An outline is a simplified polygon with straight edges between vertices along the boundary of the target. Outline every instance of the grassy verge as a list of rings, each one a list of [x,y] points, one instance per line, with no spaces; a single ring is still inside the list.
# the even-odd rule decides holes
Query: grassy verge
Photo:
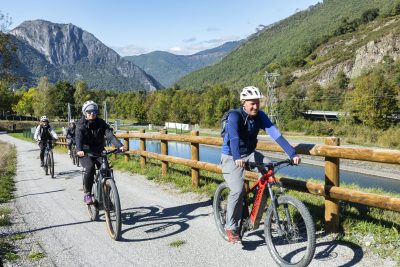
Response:
[[[16,152],[15,148],[9,144],[4,143],[0,141],[0,150],[2,153],[0,156],[0,204],[5,203],[9,201],[13,198],[13,193],[15,189],[14,184],[13,177],[15,173],[16,169]],[[18,259],[19,257],[12,243],[11,236],[5,235],[0,235],[0,258],[10,261]],[[9,208],[0,207],[0,227],[6,227],[11,225],[10,217],[11,211]]]
[[[380,209],[350,202],[340,201],[340,220],[343,231],[343,235],[339,235],[339,241],[347,243],[351,243],[359,246],[366,250],[372,251],[383,258],[389,257],[393,259],[400,265],[400,213],[392,211]],[[315,221],[317,231],[323,231],[325,222],[324,219],[324,198],[319,196],[312,195],[295,191],[289,191],[289,194],[293,195],[305,203],[313,217]],[[365,192],[383,195],[388,195],[394,197],[400,198],[400,194],[389,193],[380,189],[366,188],[362,188],[353,184],[341,184],[341,187],[348,188]],[[322,183],[321,181],[315,180],[311,181],[315,183]]]
[[[10,136],[23,140],[34,143],[36,143],[36,141],[29,137],[25,137],[22,133],[14,132],[16,133],[9,133]],[[62,153],[67,153],[68,149],[66,147],[62,146],[55,146],[54,145],[53,150]]]
[[[361,247],[365,250],[371,251],[379,255],[383,258],[389,257],[393,259],[400,265],[400,213],[366,206],[358,204],[345,202],[340,203],[341,225],[343,229],[343,235],[339,235],[339,242],[350,243]],[[160,161],[151,159],[147,159],[146,167],[141,169],[138,157],[135,157],[126,163],[121,156],[117,159],[112,161],[114,168],[134,173],[145,175],[149,180],[153,180],[157,182],[172,184],[183,192],[196,192],[208,197],[212,197],[218,184],[222,179],[220,174],[205,171],[201,171],[200,188],[193,188],[191,184],[191,169],[182,165],[170,164],[168,173],[165,177],[161,175]],[[324,217],[324,198],[296,191],[289,190],[288,194],[295,196],[305,203],[313,217],[315,221],[317,232],[323,232],[325,224]],[[352,184],[341,184],[342,187],[378,194],[391,196],[400,198],[400,194],[389,193],[379,189],[360,188],[359,186]],[[310,181],[317,183],[322,183],[321,181],[315,180]]]

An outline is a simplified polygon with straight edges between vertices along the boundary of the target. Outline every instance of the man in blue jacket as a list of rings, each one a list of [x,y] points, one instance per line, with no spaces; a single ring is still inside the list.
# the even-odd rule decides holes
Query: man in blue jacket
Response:
[[[293,160],[294,164],[300,164],[301,158],[297,155],[295,150],[282,135],[264,112],[259,110],[260,104],[260,100],[263,96],[259,89],[253,86],[247,86],[241,90],[240,97],[242,107],[229,113],[226,128],[226,133],[223,141],[221,159],[221,165],[224,178],[228,185],[230,192],[227,205],[226,232],[229,242],[234,243],[242,240],[239,234],[239,225],[242,217],[243,205],[243,199],[245,191],[244,186],[244,172],[245,162],[270,162],[260,152],[256,151],[257,137],[260,129],[264,129],[281,147],[289,157]]]

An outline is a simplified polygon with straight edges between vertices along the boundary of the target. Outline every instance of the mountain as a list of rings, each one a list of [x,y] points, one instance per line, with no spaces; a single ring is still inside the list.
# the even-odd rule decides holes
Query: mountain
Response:
[[[203,88],[208,85],[224,84],[231,88],[237,89],[250,84],[266,88],[264,77],[266,71],[271,72],[275,71],[281,74],[284,83],[290,82],[290,76],[294,76],[293,72],[314,67],[323,61],[325,66],[319,66],[315,73],[311,70],[307,77],[312,79],[328,68],[335,68],[340,61],[350,60],[355,63],[357,49],[366,46],[368,42],[377,38],[382,31],[373,27],[364,32],[369,37],[361,36],[352,41],[352,33],[371,25],[363,22],[370,20],[370,15],[374,15],[374,10],[378,10],[380,19],[384,19],[385,15],[392,9],[400,8],[399,1],[385,0],[326,0],[310,7],[306,10],[300,11],[289,17],[262,29],[247,38],[243,44],[223,58],[220,62],[188,74],[176,82],[182,89],[196,89]],[[337,53],[331,55],[329,63],[326,60],[326,54],[314,52],[326,44],[331,45],[331,39],[337,49]],[[347,42],[352,42],[350,51]],[[340,41],[341,36],[349,39]],[[395,28],[391,28],[394,33],[398,32]],[[342,32],[347,34],[342,36]],[[358,24],[362,25],[357,28]]]
[[[86,82],[90,88],[102,89],[127,90],[140,90],[151,91],[163,88],[161,84],[133,63],[122,58],[114,51],[102,43],[93,35],[72,24],[59,24],[41,20],[36,20],[32,21],[26,21],[9,32],[14,36],[14,40],[17,46],[17,54],[19,63],[19,67],[14,71],[25,78],[25,84],[29,86],[35,85],[38,79],[42,76],[47,76],[52,83],[56,82],[60,80],[67,80],[73,83],[77,80],[82,80]]]
[[[150,53],[137,56],[126,56],[125,58],[140,67],[166,87],[173,85],[177,80],[189,73],[210,65],[214,64],[222,59],[222,58],[235,49],[243,42],[241,41],[231,41],[233,42],[228,42],[218,47],[202,51],[192,55],[176,55],[168,52],[160,51],[155,51]]]

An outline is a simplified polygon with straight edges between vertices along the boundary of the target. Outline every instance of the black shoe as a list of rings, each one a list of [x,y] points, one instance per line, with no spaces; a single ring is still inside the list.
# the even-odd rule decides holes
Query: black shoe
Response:
[[[40,167],[44,167],[44,162],[42,160]]]

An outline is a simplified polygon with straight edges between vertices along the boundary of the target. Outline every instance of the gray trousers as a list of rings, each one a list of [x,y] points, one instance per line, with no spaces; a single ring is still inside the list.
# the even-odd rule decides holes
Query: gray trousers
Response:
[[[223,154],[221,156],[221,166],[224,179],[229,187],[230,191],[228,198],[227,208],[226,229],[238,231],[240,225],[240,221],[242,217],[243,207],[243,200],[245,192],[244,181],[244,168],[236,166],[232,156]],[[260,152],[256,151],[247,156],[242,158],[243,160],[251,162],[262,163],[262,162],[267,163],[271,161],[265,157]]]

